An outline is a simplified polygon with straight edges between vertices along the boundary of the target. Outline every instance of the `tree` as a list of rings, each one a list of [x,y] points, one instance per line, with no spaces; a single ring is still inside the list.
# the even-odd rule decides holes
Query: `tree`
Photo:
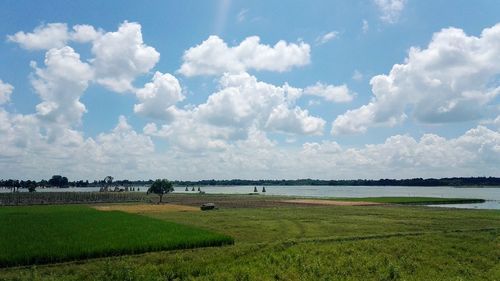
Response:
[[[63,187],[67,187],[68,185],[68,180],[67,178],[60,175],[53,175],[51,179],[48,181],[49,185],[61,188]]]
[[[164,194],[174,191],[173,185],[172,184],[169,180],[165,179],[158,179],[154,181],[150,187],[147,192],[148,194],[151,193],[157,194],[161,197],[159,203],[162,203],[162,198]]]
[[[104,190],[107,191],[108,191],[108,190],[112,183],[114,178],[111,176],[106,176],[103,181],[104,185]]]

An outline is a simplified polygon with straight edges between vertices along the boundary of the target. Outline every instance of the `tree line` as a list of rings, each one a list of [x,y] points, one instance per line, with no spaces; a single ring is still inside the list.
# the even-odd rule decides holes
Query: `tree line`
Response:
[[[0,179],[0,187],[12,189],[26,188],[53,187],[63,188],[74,187],[103,187],[111,185],[120,186],[136,186],[151,185],[153,182],[153,180],[137,180],[133,181],[127,180],[117,180],[113,181],[113,178],[109,176],[102,180],[93,180],[95,181],[83,180],[69,181],[67,177],[59,175],[53,175],[49,180],[43,179],[38,181],[32,180],[5,179]]]
[[[316,179],[276,180],[246,180],[242,179],[220,180],[178,181],[172,181],[173,186],[237,186],[242,185],[267,186],[271,185],[280,186],[297,186],[301,185],[324,186],[500,186],[500,177],[452,177],[450,178],[431,178],[393,179],[381,179],[375,180],[367,179],[345,180],[320,180]],[[42,187],[57,187],[61,188],[72,187],[103,187],[111,185],[118,186],[144,186],[153,184],[154,180],[115,180],[110,183],[107,179],[90,181],[84,180],[69,181],[68,178],[60,175],[54,175],[51,179],[36,181],[32,180],[0,179],[0,187],[14,189],[24,188],[31,189]]]
[[[500,177],[453,177],[451,178],[442,178],[438,179],[434,178],[390,179],[381,179],[375,180],[367,179],[345,180],[320,180],[316,179],[278,180],[244,180],[240,179],[224,180],[216,180],[184,181],[173,181],[174,185],[181,186],[191,186],[195,185],[200,186],[216,186],[260,185],[267,186],[271,185],[280,186],[298,186],[302,185],[323,186],[500,186]]]

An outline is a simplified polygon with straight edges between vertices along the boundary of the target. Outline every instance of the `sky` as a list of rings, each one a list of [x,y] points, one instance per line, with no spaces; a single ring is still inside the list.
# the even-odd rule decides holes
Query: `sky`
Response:
[[[500,1],[393,0],[313,1],[61,1],[4,0],[0,5],[0,178],[46,179],[57,173],[73,180],[100,179],[110,174],[118,179],[143,179],[166,178],[173,180],[225,179],[362,179],[469,176],[500,176]]]

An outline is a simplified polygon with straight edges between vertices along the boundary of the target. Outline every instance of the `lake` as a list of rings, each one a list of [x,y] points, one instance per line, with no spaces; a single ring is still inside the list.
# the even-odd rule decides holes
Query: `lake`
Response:
[[[261,192],[263,186],[256,186],[260,194],[273,195],[316,197],[431,197],[454,198],[474,198],[488,200],[484,203],[468,204],[432,205],[439,207],[469,208],[488,209],[500,209],[500,188],[496,187],[479,188],[438,186],[434,187],[383,186],[266,186],[266,193]],[[247,194],[253,192],[255,186],[200,186],[201,190],[207,193],[218,194]],[[37,189],[37,192],[84,192],[99,191],[99,187],[89,187],[87,188],[64,188],[66,189],[53,188]],[[134,189],[140,188],[140,192],[145,192],[148,186],[139,186]],[[177,187],[175,192],[184,193],[184,187]],[[7,192],[10,190],[0,188],[0,192]],[[186,193],[195,193],[190,191]]]
[[[490,188],[451,187],[445,186],[427,187],[389,186],[265,186],[266,193],[261,192],[263,186],[256,186],[260,194],[275,195],[318,197],[431,197],[454,198],[474,198],[487,200],[485,203],[467,204],[433,205],[437,206],[461,208],[500,209],[500,188]],[[207,193],[236,194],[247,194],[253,192],[255,186],[202,186],[201,190]],[[178,187],[176,192],[185,192],[184,188]]]

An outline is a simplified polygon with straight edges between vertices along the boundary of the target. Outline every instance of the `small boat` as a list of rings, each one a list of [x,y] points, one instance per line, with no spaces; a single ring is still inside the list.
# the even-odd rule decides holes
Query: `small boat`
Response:
[[[266,191],[265,187],[263,185],[262,190],[262,192],[265,193]]]
[[[254,192],[258,192],[257,187],[255,185],[253,193]]]

